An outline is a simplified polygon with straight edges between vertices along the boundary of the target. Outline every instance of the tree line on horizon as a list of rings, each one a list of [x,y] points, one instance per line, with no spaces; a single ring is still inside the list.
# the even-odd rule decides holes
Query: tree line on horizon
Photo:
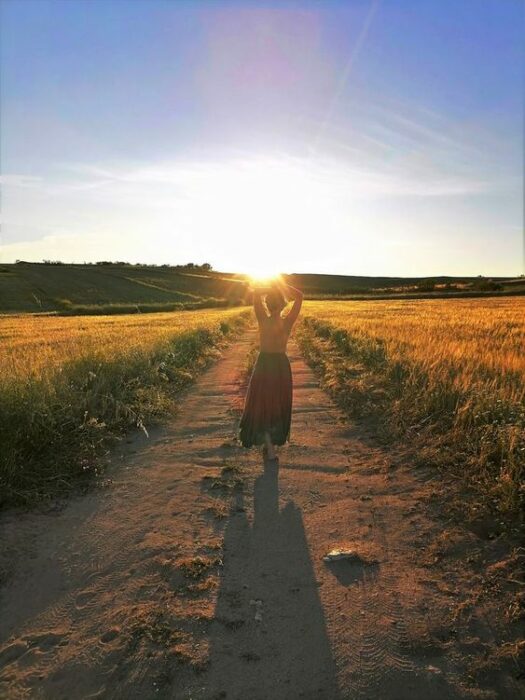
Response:
[[[214,267],[209,263],[205,263],[199,264],[191,262],[184,264],[179,264],[175,265],[167,264],[143,263],[132,263],[125,261],[108,261],[104,260],[92,262],[85,261],[81,264],[87,266],[107,266],[114,265],[136,267],[154,267],[180,269],[187,269],[192,270],[197,269],[203,271],[212,271]],[[16,259],[14,264],[35,265],[51,265],[55,266],[64,265],[79,264],[81,263],[67,263],[60,260],[43,259],[42,261],[34,262]]]

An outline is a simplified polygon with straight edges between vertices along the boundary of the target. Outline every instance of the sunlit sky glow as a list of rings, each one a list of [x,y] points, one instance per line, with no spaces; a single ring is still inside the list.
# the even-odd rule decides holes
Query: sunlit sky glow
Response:
[[[153,263],[210,262],[215,269],[264,274],[268,271],[382,275],[514,275],[522,272],[523,192],[524,4],[518,0],[395,0],[331,2],[188,2],[165,0],[2,0],[1,117],[2,236],[0,242],[0,261],[55,259],[73,262],[108,260]]]

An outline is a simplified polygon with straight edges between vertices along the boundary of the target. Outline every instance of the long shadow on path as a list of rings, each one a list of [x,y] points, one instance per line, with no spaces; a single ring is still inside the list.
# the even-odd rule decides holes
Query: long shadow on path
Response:
[[[278,488],[278,464],[267,460],[262,474],[256,479],[254,491],[254,521],[251,527],[245,512],[242,494],[238,494],[225,531],[223,573],[216,609],[216,617],[210,629],[210,666],[203,681],[206,685],[206,699],[255,700],[340,699],[335,667],[303,523],[301,510],[290,500],[280,512]]]

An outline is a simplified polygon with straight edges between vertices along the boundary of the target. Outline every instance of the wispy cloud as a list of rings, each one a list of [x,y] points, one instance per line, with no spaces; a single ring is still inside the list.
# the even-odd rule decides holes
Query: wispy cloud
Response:
[[[24,188],[30,188],[40,186],[44,183],[44,177],[25,175],[27,174],[18,174],[14,173],[12,174],[8,174],[0,175],[0,185]]]
[[[263,194],[262,188],[270,192],[283,188],[289,192],[296,192],[298,187],[308,187],[311,193],[320,196],[344,191],[355,197],[438,197],[489,191],[494,184],[487,178],[461,177],[457,174],[443,172],[438,168],[427,168],[423,179],[421,171],[413,175],[403,163],[393,163],[380,167],[364,164],[361,157],[340,159],[326,156],[315,159],[285,156],[255,157],[234,158],[222,161],[173,161],[144,164],[129,163],[94,165],[70,164],[58,175],[47,179],[14,174],[3,176],[2,181],[9,188],[30,188],[56,194],[77,193],[92,197],[116,197],[120,200],[131,199],[145,208],[160,201],[168,204],[168,197],[185,199],[189,197],[204,201],[219,194],[252,191],[254,197]],[[333,137],[328,143],[357,157],[367,153],[366,148],[359,145],[351,146]]]

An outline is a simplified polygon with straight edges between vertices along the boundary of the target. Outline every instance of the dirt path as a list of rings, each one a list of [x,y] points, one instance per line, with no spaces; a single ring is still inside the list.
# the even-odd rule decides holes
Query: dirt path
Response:
[[[498,645],[498,631],[481,615],[469,618],[469,627],[458,634],[457,611],[469,601],[469,582],[460,570],[452,577],[434,566],[435,551],[427,546],[441,526],[428,513],[428,498],[436,484],[427,474],[404,467],[399,455],[383,452],[360,430],[345,423],[291,342],[290,349],[295,388],[291,443],[281,449],[280,464],[263,464],[257,449],[246,451],[234,441],[243,388],[239,386],[239,370],[255,337],[251,330],[205,373],[184,400],[180,413],[168,427],[128,443],[112,473],[112,484],[75,500],[56,513],[7,514],[2,518],[3,566],[7,571],[0,601],[0,698],[95,698],[203,700],[387,699],[520,698],[512,676],[493,673],[483,686],[467,676],[469,658]],[[358,551],[362,561],[327,565],[321,558],[332,546],[349,545]]]

